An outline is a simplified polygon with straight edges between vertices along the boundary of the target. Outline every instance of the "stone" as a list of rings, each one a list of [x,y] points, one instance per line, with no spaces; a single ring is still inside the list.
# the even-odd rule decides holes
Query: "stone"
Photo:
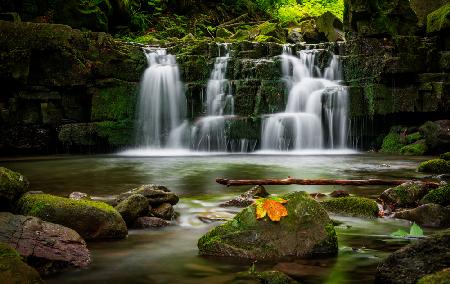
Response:
[[[0,242],[0,278],[3,284],[42,284],[44,283],[39,274],[36,270],[28,265],[22,261],[20,255],[13,248],[6,244]]]
[[[410,210],[405,210],[394,213],[393,218],[404,219],[415,222],[421,226],[427,227],[444,228],[450,227],[450,208],[447,208],[440,205],[439,204],[429,203]]]
[[[71,192],[73,193],[69,194],[69,199],[79,200],[82,199],[87,199],[89,200],[90,198],[87,193],[79,192]],[[39,192],[42,193],[44,192]]]
[[[349,192],[345,190],[336,190],[332,192],[328,195],[334,198],[342,197],[346,197],[350,196]]]
[[[146,197],[140,194],[132,194],[127,198],[120,202],[115,208],[121,215],[124,220],[128,226],[132,225],[135,220],[139,217],[146,214],[149,209],[149,203]]]
[[[151,209],[149,213],[150,216],[157,217],[166,220],[170,220],[174,219],[175,215],[174,209],[170,203],[164,203],[152,209]]]
[[[13,171],[4,167],[0,167],[0,211],[5,211],[14,209],[15,202],[19,199],[21,195],[25,193],[29,185],[28,180],[24,176],[19,173]]]
[[[156,207],[164,203],[169,203],[173,205],[177,204],[180,198],[175,194],[171,192],[165,186],[157,185],[150,184],[148,185],[144,185],[142,186],[121,194],[117,198],[118,203],[132,194],[140,194],[146,197],[149,201],[149,205],[152,207]]]
[[[114,239],[120,239],[127,237],[127,228],[125,222],[117,210],[105,203],[88,200],[76,200],[45,194],[33,194],[35,195],[25,194],[18,202],[17,208],[20,214],[33,216],[41,218],[42,220],[66,226],[74,230],[87,240]]]
[[[423,136],[431,153],[441,153],[445,152],[450,151],[450,120],[439,120],[433,122],[429,121],[422,125],[419,129],[420,134]]]
[[[450,205],[450,184],[446,184],[430,191],[420,200],[420,204],[425,204],[432,203],[439,204],[443,206],[447,206]]]
[[[432,235],[427,238],[416,241],[396,251],[390,255],[377,267],[376,278],[376,283],[397,284],[414,284],[421,278],[426,275],[439,271],[450,266],[450,229],[446,230]]]
[[[411,207],[416,206],[423,197],[429,192],[430,188],[423,183],[418,181],[410,181],[412,182],[407,182],[395,187],[387,189],[380,195],[380,199],[386,204],[392,205],[396,207]]]
[[[257,185],[248,191],[233,199],[220,204],[221,207],[246,207],[252,204],[254,201],[256,197],[261,197],[263,198],[268,196],[269,194],[265,189],[263,186]]]
[[[62,271],[71,268],[82,268],[90,265],[90,254],[85,242],[79,234],[73,230],[63,226],[43,221],[38,218],[29,216],[15,215],[5,212],[0,213],[0,241],[9,245],[18,251],[19,254],[27,259],[29,264],[37,269],[42,275],[46,275]]]
[[[169,225],[171,224],[167,221],[160,218],[154,217],[149,217],[143,216],[145,217],[138,217],[134,223],[133,228],[142,229],[151,228],[155,228],[164,227]]]
[[[281,197],[289,201],[285,205],[289,215],[284,217],[278,222],[272,222],[266,217],[260,220],[256,220],[256,205],[252,205],[244,209],[234,217],[234,219],[214,228],[199,239],[198,246],[200,255],[222,256],[263,260],[272,260],[290,256],[297,257],[305,257],[313,255],[335,255],[337,251],[337,240],[333,224],[325,210],[305,192],[295,192]]]
[[[338,18],[332,13],[328,11],[327,11],[316,19],[316,25],[318,32],[325,34],[326,38],[331,42],[340,41],[344,41],[343,25],[342,21]]]
[[[212,213],[213,212],[207,212],[201,213],[197,215],[197,218],[204,223],[222,222],[231,220],[234,218],[235,214],[227,212],[220,211]]]
[[[420,280],[416,283],[419,284],[446,284],[450,283],[450,268],[447,268],[440,271],[425,276],[419,279]]]
[[[359,197],[337,197],[321,202],[321,205],[328,211],[333,213],[338,214],[355,217],[374,218],[378,217],[379,213],[379,209],[377,203],[373,200],[367,198]]]

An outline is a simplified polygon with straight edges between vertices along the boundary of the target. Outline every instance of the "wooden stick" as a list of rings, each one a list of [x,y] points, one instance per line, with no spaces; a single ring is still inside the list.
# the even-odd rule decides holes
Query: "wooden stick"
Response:
[[[296,179],[289,177],[285,179],[268,179],[246,180],[237,180],[217,178],[216,182],[223,185],[230,186],[255,185],[319,185],[342,185],[340,186],[349,185],[359,186],[364,185],[386,185],[395,186],[413,180],[386,180],[378,179],[356,180],[345,180],[323,179]],[[439,183],[427,181],[420,181],[424,183],[429,187],[435,188],[439,187]]]

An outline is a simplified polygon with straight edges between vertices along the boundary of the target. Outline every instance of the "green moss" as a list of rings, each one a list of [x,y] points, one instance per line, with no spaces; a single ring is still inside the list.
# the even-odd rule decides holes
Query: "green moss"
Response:
[[[439,187],[439,188],[431,190],[430,192],[425,195],[421,201],[421,204],[434,203],[439,204],[445,206],[450,205],[450,186],[448,183],[447,185]]]
[[[230,37],[234,34],[225,28],[221,27],[219,27],[218,29],[217,27],[216,33],[216,37],[225,39]]]
[[[417,284],[446,284],[450,283],[450,268],[446,268],[446,269],[427,275],[423,277],[418,280]]]
[[[418,171],[421,172],[439,174],[450,173],[450,162],[442,159],[433,159],[421,163],[418,168]]]
[[[58,134],[58,138],[60,142],[67,146],[77,145],[86,146],[91,146],[96,145],[97,141],[97,127],[95,123],[77,123],[71,124],[62,125]]]
[[[423,138],[421,134],[419,133],[421,132],[417,132],[410,134],[406,136],[406,142],[407,144],[411,144]]]
[[[24,176],[19,173],[10,170],[4,167],[0,167],[0,211],[6,211],[11,210],[14,206],[14,204],[27,189],[29,184],[27,180]]]
[[[440,155],[440,159],[447,160],[445,161],[450,161],[450,152],[445,152],[447,153],[444,153]]]
[[[20,259],[20,256],[18,252],[14,249],[8,245],[4,243],[0,243],[0,258],[15,258]]]
[[[378,216],[379,211],[378,206],[376,202],[370,199],[361,197],[341,197],[337,198],[334,198],[321,202],[325,209],[329,211],[337,214],[341,214],[349,216],[360,217],[374,218]]]
[[[450,2],[431,13],[427,16],[427,32],[430,33],[438,32],[443,31],[447,29],[450,29]]]
[[[44,283],[40,277],[37,271],[23,262],[20,256],[17,251],[6,244],[0,242],[0,275],[1,283],[18,283],[35,284],[39,284]]]
[[[381,152],[385,153],[396,154],[400,153],[401,148],[404,146],[403,142],[402,142],[400,134],[394,132],[390,132],[383,140],[381,151]]]
[[[420,140],[416,142],[416,143],[404,146],[400,149],[400,153],[403,155],[424,155],[427,151],[428,150],[425,140]]]
[[[96,123],[97,129],[97,135],[102,138],[107,139],[109,145],[118,146],[130,145],[133,143],[134,135],[133,121],[130,120],[126,121],[122,121],[116,122],[108,121],[100,122]]]

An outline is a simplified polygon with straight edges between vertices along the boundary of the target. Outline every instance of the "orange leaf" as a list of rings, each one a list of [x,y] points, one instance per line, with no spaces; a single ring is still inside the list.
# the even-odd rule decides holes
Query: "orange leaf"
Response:
[[[267,211],[263,208],[262,204],[257,204],[256,209],[256,215],[257,219],[260,219],[265,217],[267,213]]]
[[[270,199],[266,199],[262,205],[262,209],[266,212],[267,212],[268,217],[273,221],[280,221],[281,217],[287,216],[288,214],[287,210],[280,202]],[[258,217],[258,207],[257,209],[257,219]]]

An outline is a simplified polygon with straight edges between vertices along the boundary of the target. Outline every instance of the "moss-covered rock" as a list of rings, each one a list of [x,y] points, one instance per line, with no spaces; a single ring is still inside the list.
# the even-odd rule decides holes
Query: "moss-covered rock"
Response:
[[[285,204],[288,214],[278,222],[272,222],[266,217],[260,220],[256,219],[256,205],[251,205],[236,215],[234,219],[213,229],[199,239],[198,246],[201,255],[209,255],[271,260],[288,256],[303,257],[313,255],[333,255],[337,253],[337,240],[333,224],[324,209],[304,192],[297,192],[282,196],[289,201]]]
[[[412,209],[395,212],[393,216],[395,218],[404,219],[409,220],[418,224],[425,227],[445,228],[450,227],[450,208],[446,208],[438,204],[430,203],[428,204],[422,205],[416,208]]]
[[[137,194],[142,195],[148,199],[150,207],[156,207],[164,203],[168,203],[172,205],[176,205],[179,201],[179,197],[164,186],[161,185],[147,184],[131,190],[127,192],[121,194],[116,198],[117,202],[120,202],[125,199],[132,195]]]
[[[422,139],[423,138],[421,134],[419,133],[421,132],[415,132],[411,134],[408,134],[406,137],[406,142],[407,144],[411,144]]]
[[[222,27],[218,27],[216,31],[216,37],[226,39],[232,36],[234,34],[228,30],[227,29]]]
[[[419,155],[423,155],[427,152],[428,148],[425,142],[425,140],[418,140],[420,141],[416,141],[415,143],[404,146],[400,149],[400,153],[403,155],[409,155],[414,156],[414,155],[418,156]]]
[[[29,266],[21,260],[20,255],[12,248],[6,244],[0,242],[0,276],[2,283],[7,284],[39,284],[44,283],[35,269]]]
[[[427,33],[430,33],[443,32],[447,30],[450,30],[450,3],[449,3],[445,5],[444,5],[427,16]]]
[[[15,203],[26,190],[29,184],[27,179],[19,173],[10,170],[4,167],[0,167],[0,211],[12,210]]]
[[[434,203],[439,204],[445,206],[450,205],[450,185],[448,184],[435,189],[434,189],[430,191],[422,198],[420,202],[421,204]]]
[[[380,199],[387,204],[392,205],[396,207],[408,207],[417,205],[420,200],[429,192],[430,188],[423,183],[419,182],[407,182],[400,185],[386,190],[380,195]]]
[[[390,132],[383,140],[383,143],[381,148],[381,152],[385,153],[394,154],[399,154],[402,148],[405,145],[403,140],[400,134],[394,132]]]
[[[121,215],[125,221],[128,226],[132,225],[135,220],[140,216],[148,212],[149,208],[149,203],[146,197],[140,194],[134,194],[119,203],[115,208]]]
[[[450,151],[450,120],[439,120],[437,121],[429,121],[420,126],[419,131],[426,141],[428,147],[431,153],[441,153],[445,152]]]
[[[420,280],[416,283],[419,284],[446,284],[450,283],[450,268],[447,268],[440,271],[425,276],[419,279]]]
[[[87,200],[76,200],[45,194],[25,194],[18,202],[17,210],[22,214],[38,217],[46,221],[63,225],[72,229],[79,233],[82,237],[88,240],[99,239],[118,239],[126,237],[127,233],[127,228],[125,222],[119,213],[112,207],[102,202],[98,202]]]
[[[440,155],[440,159],[447,160],[445,161],[450,161],[450,152],[445,152],[447,153],[444,153]]]
[[[361,197],[338,197],[321,202],[322,206],[328,211],[333,213],[340,214],[348,216],[370,218],[374,218],[378,217],[379,210],[378,206],[376,202],[370,199]]]
[[[418,171],[420,172],[429,173],[439,174],[450,173],[450,162],[442,159],[433,159],[421,163],[418,167]]]

